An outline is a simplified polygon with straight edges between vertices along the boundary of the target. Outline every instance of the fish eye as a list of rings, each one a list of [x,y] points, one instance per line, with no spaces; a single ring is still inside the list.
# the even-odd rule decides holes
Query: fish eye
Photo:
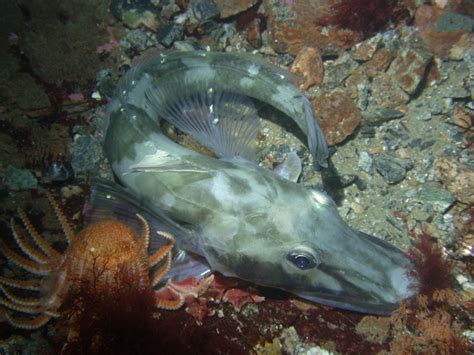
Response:
[[[287,256],[287,260],[291,262],[295,266],[299,269],[306,270],[314,268],[318,266],[320,262],[310,251],[298,249],[290,252]]]

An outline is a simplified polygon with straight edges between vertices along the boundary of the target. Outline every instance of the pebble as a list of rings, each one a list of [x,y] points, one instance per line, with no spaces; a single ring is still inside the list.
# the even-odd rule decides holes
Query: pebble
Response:
[[[416,92],[420,84],[423,80],[427,71],[428,66],[432,60],[432,54],[426,50],[419,48],[404,48],[398,52],[396,57],[391,64],[387,73],[407,94],[412,95]]]
[[[391,156],[387,154],[380,154],[373,158],[375,168],[383,178],[388,184],[395,184],[403,180],[406,175],[406,171],[411,169],[413,166],[411,162],[407,159],[402,159]]]
[[[328,144],[333,145],[344,141],[348,136],[352,134],[357,127],[361,123],[362,116],[355,103],[351,100],[347,94],[340,92],[331,92],[333,93],[321,94],[312,100],[312,106]]]
[[[358,166],[360,169],[369,174],[372,174],[373,168],[373,160],[369,153],[365,151],[361,151],[359,155]]]
[[[29,189],[33,189],[37,188],[38,182],[36,178],[30,170],[26,169],[20,169],[15,167],[9,164],[3,173],[3,180],[6,186],[12,190],[16,191]]]
[[[162,27],[159,31],[159,41],[166,47],[170,47],[173,43],[174,42],[182,39],[184,34],[184,31],[183,26],[175,23],[173,23]]]
[[[304,91],[313,86],[318,86],[322,83],[324,76],[324,67],[322,58],[320,53],[317,48],[309,47],[303,47],[296,57],[290,68],[291,73],[301,74],[305,80],[299,86],[300,90]]]
[[[212,19],[218,18],[220,14],[219,8],[214,1],[204,0],[194,0],[191,4],[191,9],[195,18],[202,22]]]
[[[120,41],[121,46],[126,49],[130,49],[132,48],[141,52],[147,49],[156,45],[155,41],[150,34],[145,32],[140,29],[131,30],[124,38],[123,37]]]
[[[454,195],[450,192],[446,190],[441,188],[435,188],[422,186],[419,190],[417,195],[417,199],[426,205],[432,206],[433,210],[437,212],[444,213],[450,208],[456,199]]]
[[[379,106],[375,106],[371,105],[363,114],[363,124],[370,126],[378,126],[386,122],[403,117],[404,113],[398,110],[388,108]]]
[[[96,173],[98,168],[99,163],[102,158],[102,147],[99,141],[95,137],[81,134],[77,134],[74,136],[74,140],[70,147],[70,151],[72,156],[71,163],[73,169],[76,174],[89,172]]]

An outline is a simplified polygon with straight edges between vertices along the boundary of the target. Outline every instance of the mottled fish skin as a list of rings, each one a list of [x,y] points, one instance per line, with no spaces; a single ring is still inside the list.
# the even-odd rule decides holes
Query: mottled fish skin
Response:
[[[327,166],[328,150],[323,134],[315,119],[309,101],[288,79],[284,72],[269,64],[247,55],[213,52],[191,52],[178,52],[146,58],[138,65],[130,70],[123,79],[119,98],[122,104],[130,103],[145,110],[150,117],[154,118],[155,113],[153,109],[147,105],[145,91],[167,78],[180,78],[187,81],[190,85],[194,84],[198,87],[205,87],[216,82],[238,92],[242,92],[249,97],[257,99],[274,107],[293,119],[308,138],[308,147],[316,162],[323,166]]]
[[[179,247],[204,256],[212,269],[262,285],[284,289],[309,300],[341,308],[376,314],[389,314],[402,299],[413,294],[412,281],[407,278],[406,272],[411,266],[402,252],[385,242],[353,230],[340,218],[334,202],[325,194],[284,179],[241,158],[216,159],[196,153],[169,140],[160,130],[157,114],[144,95],[147,89],[169,75],[177,77],[194,74],[196,86],[202,85],[204,91],[216,80],[237,85],[233,89],[277,107],[298,122],[303,131],[309,132],[305,124],[302,93],[292,94],[301,111],[288,112],[289,103],[276,102],[258,91],[267,90],[267,86],[292,86],[273,78],[276,74],[268,71],[269,67],[254,69],[260,76],[253,76],[248,73],[252,63],[249,59],[221,53],[200,53],[192,52],[153,58],[128,74],[120,89],[120,94],[111,102],[105,141],[105,151],[118,178],[138,198],[192,232],[183,237],[177,236]],[[238,82],[244,78],[256,82],[244,88]],[[327,153],[314,152],[320,162]],[[195,65],[205,69],[198,77]],[[313,149],[320,146],[313,143]]]

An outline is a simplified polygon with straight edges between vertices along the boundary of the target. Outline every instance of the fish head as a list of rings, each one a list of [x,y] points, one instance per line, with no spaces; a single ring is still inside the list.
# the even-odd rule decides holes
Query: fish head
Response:
[[[297,226],[295,235],[287,245],[287,249],[284,254],[279,255],[281,271],[287,284],[285,288],[305,299],[340,308],[375,314],[388,314],[396,308],[400,301],[414,294],[416,283],[407,273],[412,267],[404,253],[387,242],[350,228],[341,218],[332,199],[320,191],[308,190],[308,204],[310,212],[305,221]]]
[[[235,276],[266,286],[282,289],[311,301],[339,308],[372,314],[390,314],[404,298],[412,296],[415,291],[416,281],[411,279],[406,272],[413,267],[404,253],[387,242],[350,228],[341,218],[332,199],[322,192],[306,189],[306,207],[301,209],[301,201],[297,202],[300,207],[288,205],[281,215],[272,212],[272,219],[276,227],[272,227],[268,220],[264,222],[266,233],[248,240],[226,257],[221,253],[221,258],[214,269],[221,270],[230,269]],[[289,218],[291,223],[284,222]]]

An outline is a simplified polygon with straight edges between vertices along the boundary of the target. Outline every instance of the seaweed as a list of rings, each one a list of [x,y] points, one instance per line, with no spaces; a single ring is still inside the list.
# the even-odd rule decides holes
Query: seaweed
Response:
[[[462,334],[462,330],[466,328],[469,321],[469,305],[463,303],[461,298],[454,290],[450,275],[453,264],[444,258],[442,249],[425,231],[415,237],[412,248],[408,251],[408,257],[414,266],[414,270],[408,273],[412,277],[418,278],[417,295],[402,302],[399,308],[391,314],[391,333],[390,352],[398,354],[467,354],[470,349],[466,338]]]
[[[448,289],[452,289],[452,284],[450,274],[452,263],[444,257],[442,249],[431,238],[425,231],[415,236],[412,248],[408,252],[408,257],[414,267],[407,274],[418,281],[417,290],[418,294],[432,297],[435,290]]]
[[[369,1],[363,0],[342,0],[334,3],[331,7],[331,11],[332,15],[321,20],[317,25],[332,25],[340,28],[347,29],[364,34],[367,37],[387,28],[390,24],[400,22],[410,17],[409,10],[402,5],[403,1],[397,0],[373,0]]]
[[[112,280],[108,280],[109,288],[99,287],[104,285],[102,278],[106,277],[101,270],[95,270],[95,279],[90,282],[82,282],[80,287],[76,288],[65,297],[63,319],[67,319],[70,323],[68,339],[63,349],[64,354],[112,354],[152,353],[159,338],[155,326],[157,321],[154,317],[155,308],[154,291],[150,288],[138,284],[139,276],[125,266],[118,269]]]

